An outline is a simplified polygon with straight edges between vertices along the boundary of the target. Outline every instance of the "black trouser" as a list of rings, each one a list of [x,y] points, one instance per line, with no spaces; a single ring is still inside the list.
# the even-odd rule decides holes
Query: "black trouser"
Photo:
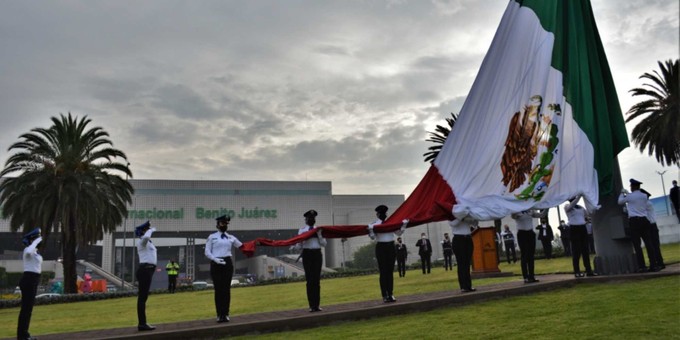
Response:
[[[406,261],[406,257],[399,257],[398,255],[397,260],[397,266],[400,278],[405,276],[406,269],[406,265],[405,263]]]
[[[168,288],[169,292],[174,293],[176,288],[176,285],[177,275],[168,275]]]
[[[303,249],[302,256],[303,265],[305,273],[307,298],[308,299],[309,307],[313,309],[320,307],[320,279],[323,257],[320,249]]]
[[[650,233],[651,242],[654,243],[655,248],[657,252],[656,256],[657,262],[657,266],[665,266],[665,264],[661,253],[660,246],[660,241],[658,225],[656,223],[652,223],[651,226],[651,235]]]
[[[588,234],[588,242],[589,250],[591,254],[595,254],[596,253],[595,248],[594,238],[593,234]]]
[[[546,259],[551,259],[552,257],[552,245],[551,240],[545,239],[541,239],[541,241],[543,248],[544,254]]]
[[[564,252],[566,256],[571,256],[572,252],[571,246],[571,242],[570,238],[566,237],[563,237],[561,238],[564,249]],[[569,232],[570,234],[570,231]]]
[[[571,225],[570,230],[571,235],[570,235],[572,250],[572,260],[574,273],[576,274],[580,273],[579,258],[583,258],[582,259],[586,273],[592,273],[589,256],[589,250],[588,237],[587,230],[585,225]]]
[[[634,249],[639,269],[646,269],[644,257],[641,247],[641,240],[643,241],[647,250],[647,253],[650,264],[649,268],[652,269],[657,266],[656,257],[657,251],[651,239],[651,226],[646,217],[630,217],[629,219],[631,239]]]
[[[520,249],[521,257],[521,268],[524,279],[534,279],[534,259],[536,243],[536,236],[534,231],[528,230],[517,230],[517,237],[518,245]]]
[[[223,257],[222,259],[226,262],[224,265],[211,261],[210,268],[210,272],[214,287],[214,300],[217,316],[220,317],[228,316],[230,311],[230,288],[234,270],[231,257]]]
[[[392,242],[377,242],[375,250],[375,255],[378,263],[379,273],[379,277],[381,293],[383,298],[389,297],[393,295],[393,275],[396,252],[393,240]]]
[[[457,265],[458,280],[460,288],[468,290],[472,288],[471,277],[470,273],[471,261],[474,247],[471,235],[455,235],[454,233],[452,241],[453,251],[456,257]]]
[[[145,263],[140,263],[136,273],[137,278],[139,283],[138,290],[137,308],[138,320],[138,325],[143,325],[147,324],[145,309],[145,305],[148,298],[150,288],[153,276],[155,271],[156,265]]]
[[[17,339],[23,339],[31,337],[28,332],[33,308],[40,279],[40,274],[38,273],[25,271],[20,280],[19,285],[21,292],[21,307],[18,320],[17,331]]]
[[[515,245],[513,240],[508,240],[510,241],[504,241],[505,247],[505,251],[508,264],[509,263],[511,263],[510,253],[512,253],[512,261],[516,263],[516,254]]]
[[[422,253],[424,254],[419,254],[421,259],[421,263],[422,271],[423,274],[428,273],[430,273],[431,269],[431,253]]]
[[[452,260],[453,250],[451,249],[444,249],[443,254],[444,252],[444,268],[447,270],[451,269],[452,270],[453,265]]]

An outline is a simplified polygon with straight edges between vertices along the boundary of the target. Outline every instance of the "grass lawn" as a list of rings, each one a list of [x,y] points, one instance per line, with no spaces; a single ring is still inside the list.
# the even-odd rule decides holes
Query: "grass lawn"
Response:
[[[136,326],[136,297],[106,300],[38,306],[34,308],[30,331],[35,335],[99,329]],[[239,315],[278,310],[307,308],[304,282],[292,283],[232,289],[231,315]],[[215,314],[212,290],[151,295],[147,303],[147,317],[152,324],[213,318]],[[355,301],[380,299],[378,276],[377,274],[356,277],[321,280],[322,306]],[[458,289],[455,271],[447,271],[436,267],[430,275],[422,275],[419,270],[409,270],[405,278],[395,277],[395,296],[446,290]],[[519,297],[518,304],[514,310],[506,312],[515,317],[512,322],[517,323],[537,318],[549,323],[551,328],[562,325],[561,317],[536,306],[536,302],[527,302],[526,311]],[[15,337],[19,308],[0,309],[0,337]],[[571,259],[563,258],[536,261],[536,273],[571,273]],[[521,280],[519,263],[513,264],[502,263],[500,267],[503,272],[512,272],[517,276],[501,278],[473,280],[473,285],[478,286],[510,280]],[[662,252],[667,263],[680,262],[680,244],[663,245]],[[577,295],[554,300],[550,297],[542,299],[551,300],[550,305],[570,307],[561,301],[583,300],[580,288],[559,293]],[[675,324],[679,320],[677,312],[680,281],[676,278],[668,283],[673,289],[670,300],[667,295],[665,302],[673,302],[675,309]],[[446,318],[438,321],[451,320],[451,331],[463,324],[473,323],[476,318],[458,316],[453,319]],[[633,305],[631,309],[622,309],[616,312],[631,317],[648,312]],[[597,285],[586,288],[606,291],[615,285]],[[498,324],[497,336],[504,327],[495,320],[502,316],[494,314],[493,325]],[[493,309],[501,302],[490,302],[486,308]],[[614,301],[627,300],[627,295],[614,297]],[[591,316],[574,321],[592,320]],[[416,319],[410,328],[418,328]],[[638,296],[646,292],[633,290]],[[567,336],[564,331],[554,336]],[[442,310],[430,313],[444,313]],[[413,315],[404,318],[415,319]],[[648,325],[657,325],[656,321]],[[610,314],[615,312],[605,311]]]
[[[427,312],[343,323],[305,330],[240,337],[236,339],[279,339],[289,337],[297,339],[385,339],[389,338],[406,339],[578,339],[676,339],[680,337],[680,277],[675,276],[641,281],[606,284],[579,284],[573,288],[484,302],[472,305],[442,309]]]

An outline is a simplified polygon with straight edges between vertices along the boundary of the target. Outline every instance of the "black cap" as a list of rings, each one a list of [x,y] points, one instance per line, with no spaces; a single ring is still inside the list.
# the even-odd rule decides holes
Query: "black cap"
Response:
[[[388,208],[388,207],[384,205],[380,205],[375,208],[375,211],[379,213],[384,214],[387,212]]]
[[[307,217],[315,217],[319,214],[314,210],[310,210],[303,214],[305,215],[302,216]]]
[[[135,228],[135,234],[137,237],[141,237],[144,233],[144,230],[148,229],[151,225],[149,221],[146,221],[146,222],[136,227]]]
[[[630,180],[630,184],[633,185],[639,185],[643,183],[632,178]]]
[[[231,217],[227,215],[224,215],[217,217],[215,220],[219,222],[220,221],[230,221]]]

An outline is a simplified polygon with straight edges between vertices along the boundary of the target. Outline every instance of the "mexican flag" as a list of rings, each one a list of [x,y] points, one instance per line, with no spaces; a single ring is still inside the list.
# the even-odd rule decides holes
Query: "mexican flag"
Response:
[[[617,154],[629,145],[622,114],[611,75],[589,2],[585,0],[511,0],[455,125],[432,166],[410,196],[383,224],[373,228],[377,232],[397,231],[403,219],[409,219],[408,227],[426,223],[468,216],[478,220],[491,220],[532,208],[542,209],[560,205],[573,195],[582,194],[589,205],[597,205],[600,194],[610,194],[613,189],[613,162]],[[363,226],[322,226],[324,236],[331,238],[365,235],[367,229]],[[301,234],[294,239],[279,241],[259,239],[247,244],[249,250],[254,251],[254,244],[277,246],[293,244],[314,235]]]

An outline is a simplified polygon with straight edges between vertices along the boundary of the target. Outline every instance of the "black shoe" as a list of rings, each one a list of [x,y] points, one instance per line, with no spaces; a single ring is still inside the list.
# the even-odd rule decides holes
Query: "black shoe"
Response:
[[[591,277],[598,276],[598,274],[593,272],[587,272],[586,275],[587,277]]]
[[[138,331],[148,331],[156,329],[156,327],[148,324],[144,324],[142,325],[138,325]]]
[[[392,295],[391,295],[387,297],[387,302],[390,303],[395,302],[397,301],[395,297]]]
[[[574,275],[576,278],[584,277],[584,274],[580,272],[575,272]]]
[[[540,281],[534,278],[530,278],[526,280],[525,279],[525,283],[535,283]]]
[[[323,311],[323,309],[319,307],[313,307],[309,309],[309,312],[318,312]]]
[[[228,316],[224,315],[223,316],[219,316],[217,319],[217,322],[220,323],[229,322],[230,320]]]
[[[474,288],[465,288],[460,290],[462,291],[460,292],[466,293],[470,292],[474,292],[477,290]]]
[[[639,268],[637,271],[637,273],[643,273],[648,272],[648,269],[645,267],[641,267],[643,268]]]

